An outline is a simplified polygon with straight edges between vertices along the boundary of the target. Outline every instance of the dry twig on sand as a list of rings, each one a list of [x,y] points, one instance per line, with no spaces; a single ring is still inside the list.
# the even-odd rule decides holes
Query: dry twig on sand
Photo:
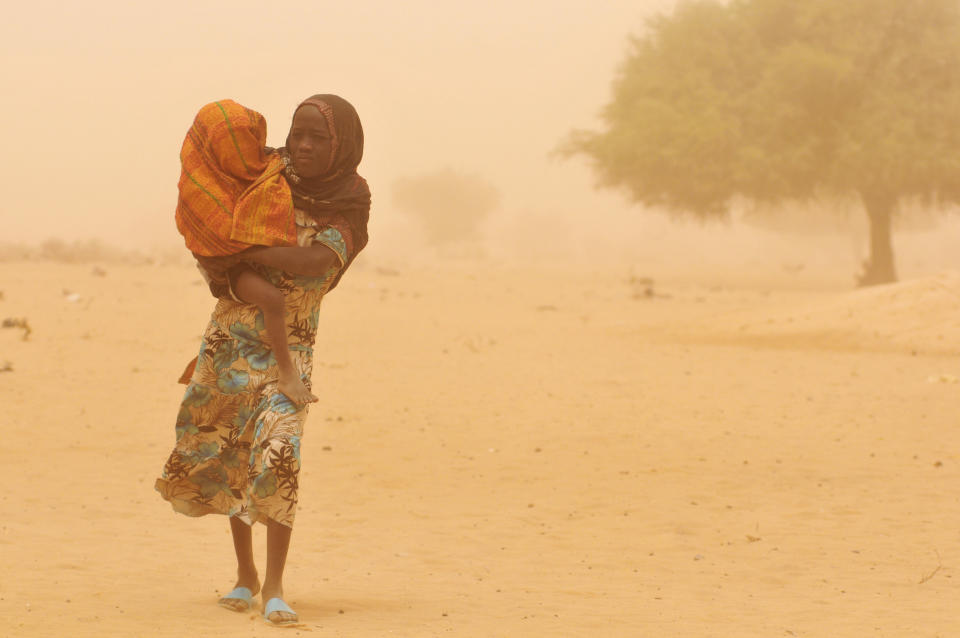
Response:
[[[938,551],[936,549],[935,551],[938,561],[938,565],[929,575],[923,576],[919,582],[919,584],[924,584],[930,580],[940,571],[942,567],[942,563],[941,558]]]
[[[5,318],[2,323],[2,328],[20,328],[24,330],[22,338],[25,342],[29,337],[32,331],[26,318]]]

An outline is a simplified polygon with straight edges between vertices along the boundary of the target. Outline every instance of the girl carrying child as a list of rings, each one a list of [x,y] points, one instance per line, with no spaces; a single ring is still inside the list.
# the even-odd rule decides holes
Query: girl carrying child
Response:
[[[266,122],[262,115],[231,100],[221,100],[201,107],[185,139],[181,153],[181,172],[176,220],[187,246],[198,260],[198,266],[215,297],[227,297],[257,306],[262,311],[264,327],[278,370],[278,389],[294,403],[300,405],[319,400],[305,385],[293,364],[288,347],[283,293],[241,259],[253,257],[257,246],[297,246],[297,234],[292,192],[285,176],[290,163],[289,153],[266,148]]]

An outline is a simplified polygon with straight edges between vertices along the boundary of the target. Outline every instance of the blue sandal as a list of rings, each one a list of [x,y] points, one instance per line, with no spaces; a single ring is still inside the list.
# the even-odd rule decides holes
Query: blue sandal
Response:
[[[263,615],[265,621],[269,624],[277,626],[289,626],[298,624],[299,620],[294,611],[279,597],[275,597],[268,600],[264,606]],[[294,615],[296,618],[276,621],[270,620],[269,616],[275,612],[286,612]]]
[[[244,587],[237,587],[219,600],[218,604],[226,609],[239,612],[245,612],[249,610],[251,606],[253,595],[251,589]],[[224,601],[228,600],[238,600],[246,603],[246,608],[241,609]]]

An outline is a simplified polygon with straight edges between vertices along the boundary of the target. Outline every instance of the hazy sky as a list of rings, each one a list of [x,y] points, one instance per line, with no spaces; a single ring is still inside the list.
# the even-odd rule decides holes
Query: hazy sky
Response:
[[[295,104],[314,92],[336,92],[355,104],[365,125],[367,144],[362,170],[374,192],[373,227],[391,216],[390,187],[394,179],[448,167],[482,175],[501,188],[504,209],[539,212],[619,205],[620,199],[591,191],[592,178],[581,162],[556,162],[547,154],[571,128],[594,126],[630,34],[639,31],[650,13],[671,8],[675,0],[494,0],[466,3],[436,0],[328,2],[291,0],[264,14],[262,1],[97,2],[68,3],[39,0],[7,6],[0,32],[2,111],[9,148],[3,159],[2,240],[37,242],[48,237],[101,238],[138,247],[180,241],[173,225],[179,147],[198,107],[229,96],[267,116],[271,144],[281,145]]]

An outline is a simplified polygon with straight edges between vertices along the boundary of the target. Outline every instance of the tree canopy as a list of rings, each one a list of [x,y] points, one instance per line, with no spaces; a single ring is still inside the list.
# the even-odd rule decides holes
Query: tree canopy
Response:
[[[644,33],[631,39],[630,51],[614,83],[612,100],[602,112],[603,131],[575,131],[564,144],[562,152],[589,156],[602,186],[624,188],[636,202],[706,218],[726,215],[735,195],[767,203],[835,197],[859,196],[871,222],[871,257],[862,283],[877,283],[895,279],[889,221],[899,202],[916,198],[934,207],[960,202],[960,3],[951,0],[734,0],[728,3],[698,0],[681,4],[673,14],[654,18]]]

